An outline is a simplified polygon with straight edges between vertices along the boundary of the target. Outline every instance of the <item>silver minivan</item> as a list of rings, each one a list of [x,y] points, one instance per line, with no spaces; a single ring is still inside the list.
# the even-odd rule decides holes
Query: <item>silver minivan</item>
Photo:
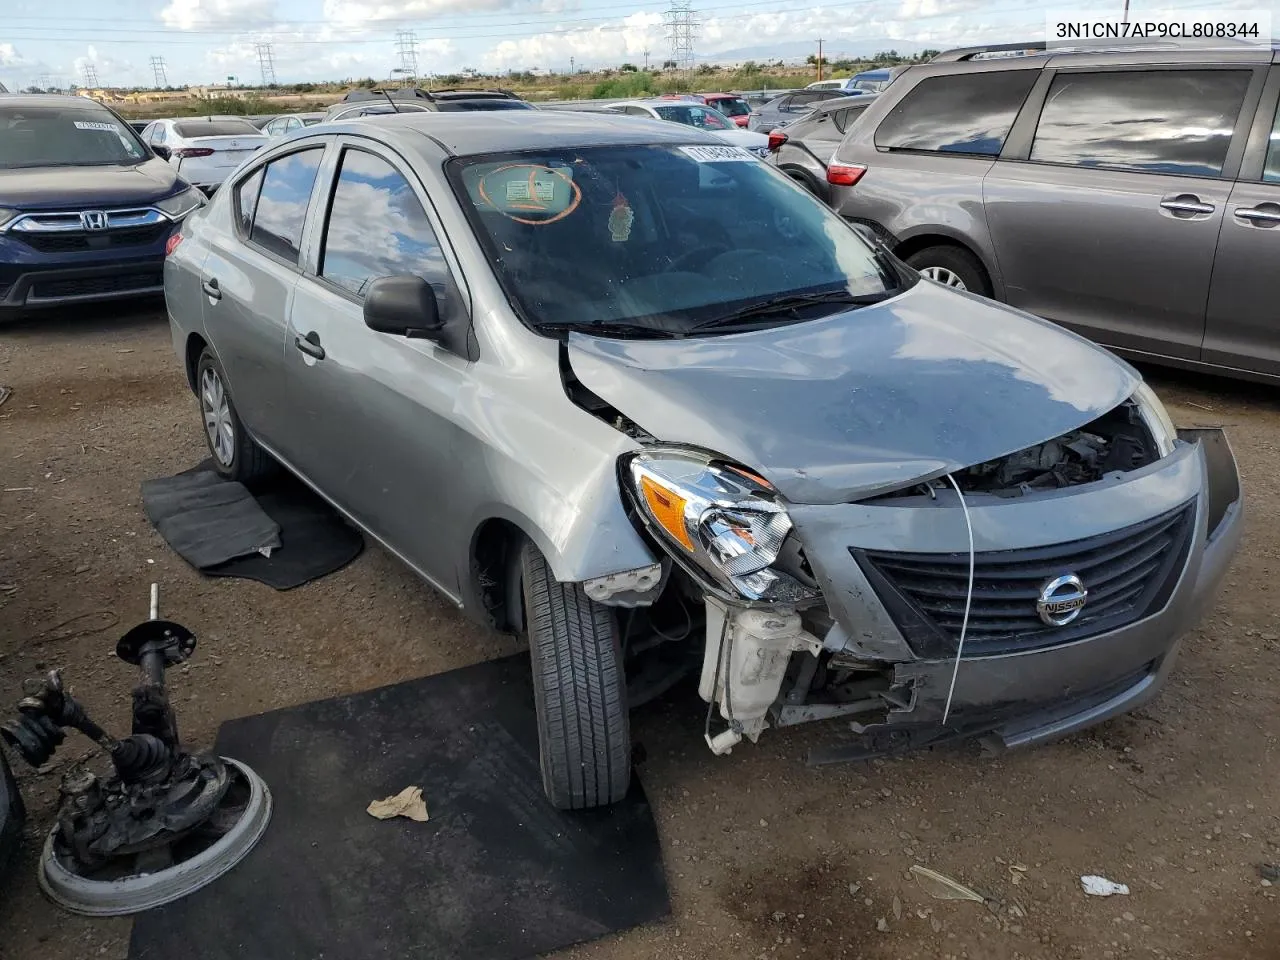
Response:
[[[1080,337],[1006,306],[926,281],[753,153],[682,125],[624,117],[542,112],[522,115],[425,113],[320,125],[267,147],[185,224],[166,261],[165,284],[174,346],[198,401],[199,423],[221,474],[243,480],[284,465],[477,621],[525,636],[530,648],[544,785],[555,804],[570,808],[612,803],[626,794],[631,773],[630,709],[695,679],[708,713],[687,731],[721,756],[772,728],[821,720],[843,725],[845,740],[818,760],[866,756],[973,735],[1016,746],[1063,735],[1145,703],[1169,676],[1180,639],[1209,603],[1240,537],[1241,495],[1233,457],[1220,430],[1178,431],[1134,369]]]
[[[937,282],[989,296],[1062,324],[1126,355],[1178,366],[1265,379],[1280,377],[1280,333],[1273,317],[1280,294],[1280,55],[1271,45],[1168,43],[1086,50],[972,48],[952,51],[904,71],[852,127],[827,169],[832,205],[845,217],[873,228],[895,253]]]

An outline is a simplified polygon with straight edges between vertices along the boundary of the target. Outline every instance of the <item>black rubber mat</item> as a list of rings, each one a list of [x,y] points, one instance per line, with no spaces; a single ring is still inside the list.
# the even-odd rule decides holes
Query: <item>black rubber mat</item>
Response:
[[[187,899],[138,916],[133,932],[130,960],[403,960],[409,958],[488,960],[532,957],[665,917],[669,905],[655,824],[637,778],[627,800],[610,808],[566,814],[549,806],[541,787],[528,658],[522,655],[354,695],[224,723],[215,745],[220,753],[247,762],[268,782],[275,801],[274,817],[259,847],[230,873]],[[376,820],[364,812],[370,801],[395,794],[411,784],[422,788],[430,821]]]
[[[183,507],[158,495],[189,486],[193,478],[213,471],[213,462],[208,460],[174,477],[142,484],[144,506],[149,518],[178,554],[207,575],[253,579],[279,590],[288,590],[335,572],[358,557],[364,546],[363,536],[344,521],[336,511],[300,481],[283,471],[271,480],[249,486],[258,513],[279,527],[279,545],[267,555],[241,551],[240,528],[229,511],[222,519],[209,504],[219,501],[217,489],[203,491],[203,499],[184,504],[193,511],[200,510],[195,523],[183,523],[184,517],[165,514],[166,524],[157,521],[158,505]],[[205,557],[233,556],[208,565],[200,562]],[[184,533],[184,539],[170,539],[170,532],[175,526]],[[230,489],[241,485],[219,480],[220,486]],[[243,505],[228,497],[228,502],[242,512]],[[196,534],[195,550],[189,541]]]

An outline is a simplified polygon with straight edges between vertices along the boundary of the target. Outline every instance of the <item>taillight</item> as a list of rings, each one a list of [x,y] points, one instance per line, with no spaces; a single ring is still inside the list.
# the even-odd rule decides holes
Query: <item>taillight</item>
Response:
[[[788,141],[788,136],[784,133],[777,131],[769,132],[768,139],[768,150],[772,153],[776,153],[784,143]]]
[[[173,150],[171,155],[183,159],[190,158],[205,157],[213,155],[216,151],[212,148],[184,147]]]
[[[831,163],[827,169],[827,180],[829,184],[840,186],[854,186],[866,172],[867,168],[861,165],[854,165]]]
[[[165,257],[171,256],[181,243],[183,239],[182,233],[176,232],[167,239],[165,251]]]

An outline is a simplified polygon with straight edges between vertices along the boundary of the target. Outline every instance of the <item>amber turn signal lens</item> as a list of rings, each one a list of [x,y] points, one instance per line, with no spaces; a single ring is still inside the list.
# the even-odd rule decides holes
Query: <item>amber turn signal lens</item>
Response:
[[[694,546],[685,527],[684,518],[684,511],[687,501],[670,490],[660,485],[648,476],[643,476],[640,480],[641,490],[651,515],[669,535],[692,553]]]

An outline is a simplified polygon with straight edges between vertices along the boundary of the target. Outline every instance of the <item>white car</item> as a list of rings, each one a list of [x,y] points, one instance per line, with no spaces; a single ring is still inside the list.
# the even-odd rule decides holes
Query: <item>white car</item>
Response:
[[[614,103],[607,108],[614,112],[678,123],[705,131],[728,143],[748,149],[762,158],[768,156],[769,136],[737,127],[734,122],[714,108],[695,102],[671,99],[647,99]]]
[[[212,116],[157,120],[148,125],[141,134],[142,140],[179,172],[184,179],[209,193],[213,192],[240,163],[272,140],[245,118]]]

